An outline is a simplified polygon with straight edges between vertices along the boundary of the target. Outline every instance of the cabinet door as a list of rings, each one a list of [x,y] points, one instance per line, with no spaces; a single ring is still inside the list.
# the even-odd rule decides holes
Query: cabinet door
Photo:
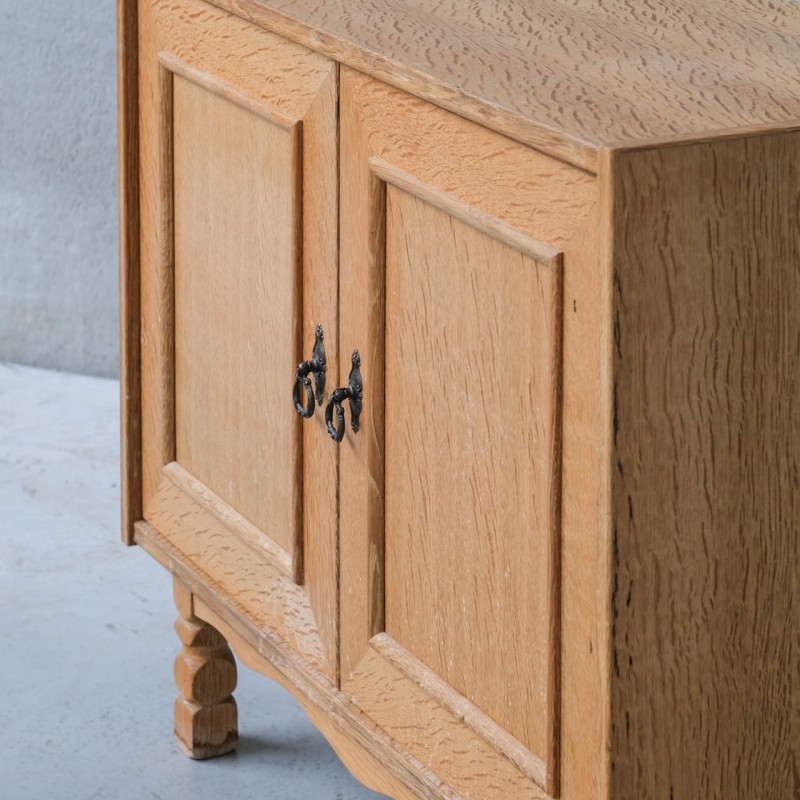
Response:
[[[305,423],[293,408],[292,391],[297,363],[311,357],[316,323],[324,326],[324,345],[335,353],[337,270],[336,110],[337,74],[334,63],[198,0],[147,1],[140,9],[142,397],[143,517],[219,592],[334,681],[337,667],[336,522],[335,518],[336,456],[319,413]],[[328,373],[329,387],[338,376]]]
[[[342,71],[341,155],[340,362],[358,347],[364,386],[364,413],[359,433],[348,432],[341,457],[342,688],[423,772],[432,772],[459,795],[485,798],[532,797],[558,793],[559,770],[560,596],[564,251],[593,208],[595,179],[434,107],[350,71]]]

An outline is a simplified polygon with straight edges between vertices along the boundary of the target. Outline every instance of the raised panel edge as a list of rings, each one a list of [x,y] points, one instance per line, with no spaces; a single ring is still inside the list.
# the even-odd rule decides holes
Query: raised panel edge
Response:
[[[376,725],[341,692],[337,690],[330,679],[311,665],[270,628],[258,623],[235,599],[210,586],[201,569],[154,526],[144,521],[137,521],[134,526],[135,542],[186,586],[194,597],[196,613],[222,632],[237,655],[250,667],[279,682],[298,699],[317,726],[340,753],[343,745],[365,751],[380,764],[385,771],[381,779],[364,782],[380,791],[397,791],[401,800],[459,800],[458,795],[428,771],[420,772],[418,762]],[[351,762],[343,757],[349,767]]]
[[[554,776],[549,764],[522,744],[467,698],[455,690],[388,634],[380,632],[369,643],[377,653],[391,663],[404,675],[444,708],[502,755],[512,761],[519,770],[555,796]]]
[[[181,465],[177,461],[164,466],[163,472],[170,481],[190,498],[232,531],[244,542],[253,548],[260,557],[265,559],[287,576],[299,583],[295,578],[294,559],[284,550],[278,546],[258,528],[233,508]]]
[[[522,232],[506,222],[436,187],[417,178],[378,156],[370,156],[369,161],[370,169],[378,179],[412,195],[487,235],[504,243],[543,264],[548,265],[561,257],[561,251]]]
[[[282,111],[262,97],[258,97],[205,70],[198,68],[174,53],[167,51],[159,51],[158,56],[159,63],[168,70],[214,94],[234,103],[249,112],[262,117],[286,131],[293,132],[296,127],[301,125],[301,119]]]

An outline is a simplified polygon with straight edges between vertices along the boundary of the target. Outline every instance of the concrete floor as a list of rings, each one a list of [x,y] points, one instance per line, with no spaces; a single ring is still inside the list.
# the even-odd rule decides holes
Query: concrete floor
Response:
[[[240,721],[240,746],[235,754],[199,763],[180,754],[172,736],[173,661],[178,649],[169,575],[139,548],[124,548],[119,538],[118,385],[115,381],[0,364],[0,686],[2,690],[2,720],[0,724],[0,799],[5,800],[181,800],[185,799],[367,800],[381,797],[356,783],[289,694],[280,687],[240,666],[237,692]]]

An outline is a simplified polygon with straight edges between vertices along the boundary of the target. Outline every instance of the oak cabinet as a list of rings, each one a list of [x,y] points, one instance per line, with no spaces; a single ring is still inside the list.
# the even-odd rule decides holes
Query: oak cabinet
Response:
[[[355,26],[352,7],[331,4],[149,0],[120,4],[121,66],[124,527],[127,541],[141,544],[174,574],[182,650],[177,662],[176,734],[189,755],[208,758],[236,744],[235,667],[228,644],[244,663],[287,685],[360,780],[397,798],[681,798],[791,795],[788,630],[767,612],[791,603],[791,532],[800,525],[791,481],[797,463],[798,237],[800,135],[785,119],[755,130],[686,131],[667,136],[654,103],[636,136],[627,112],[598,117],[597,145],[581,105],[567,121],[520,65],[525,46],[503,23],[469,16],[467,2],[395,19],[380,4],[362,9],[368,24]],[[441,78],[441,48],[498,68],[494,85],[467,69],[460,87]],[[297,414],[292,397],[307,402],[297,372],[312,352],[326,379],[309,419]],[[335,442],[334,389],[347,386],[355,362],[360,368],[361,415],[343,399],[344,436]],[[511,114],[506,106],[509,75],[518,77],[526,107]],[[401,43],[413,34],[429,61],[427,74]],[[561,60],[564,85],[580,83],[572,63]],[[673,103],[679,107],[686,87],[675,77]],[[723,113],[711,101],[707,113],[711,127]],[[544,81],[555,60],[537,66]],[[511,5],[511,16],[539,13]],[[480,45],[463,31],[484,32]]]

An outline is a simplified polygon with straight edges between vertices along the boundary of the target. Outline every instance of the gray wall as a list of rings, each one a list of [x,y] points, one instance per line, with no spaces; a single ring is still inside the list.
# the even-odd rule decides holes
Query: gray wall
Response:
[[[0,360],[102,375],[118,374],[117,288],[115,0],[38,0],[28,3],[17,0],[0,0]]]

